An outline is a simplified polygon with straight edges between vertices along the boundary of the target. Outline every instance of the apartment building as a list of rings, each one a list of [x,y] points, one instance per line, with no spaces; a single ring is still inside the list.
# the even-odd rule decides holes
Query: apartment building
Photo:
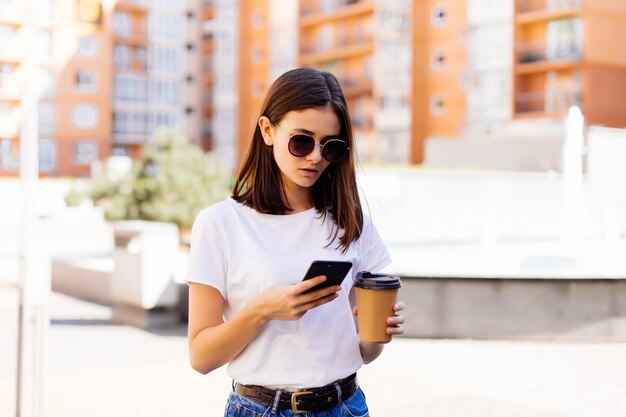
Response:
[[[196,83],[201,82],[199,57],[200,15],[200,0],[177,1],[169,0],[146,1],[142,0],[1,0],[0,5],[0,175],[16,175],[19,168],[19,128],[26,116],[21,101],[32,87],[32,80],[41,80],[38,111],[40,172],[47,175],[60,176],[85,176],[90,174],[92,163],[105,158],[112,153],[137,156],[141,145],[148,143],[160,126],[183,129],[193,140],[201,141],[200,93]]]
[[[512,109],[513,34],[513,1],[491,0],[468,0],[466,4],[466,28],[465,32],[466,58],[463,83],[465,88],[465,117],[462,132],[469,137],[481,136],[504,137],[507,131],[506,125],[511,121]]]
[[[310,0],[301,0],[299,12],[299,41],[298,66],[311,66],[332,72],[338,79],[342,86],[351,115],[358,149],[361,153],[360,157],[366,159],[375,152],[374,131],[374,113],[375,105],[373,92],[374,80],[374,71],[373,60],[375,40],[374,29],[374,5],[373,1],[329,0],[322,1]]]
[[[205,131],[211,131],[211,148],[225,168],[236,171],[243,158],[258,118],[263,99],[269,87],[276,77],[297,65],[297,2],[286,2],[282,0],[252,0],[236,2],[228,0],[205,0],[203,6],[203,36],[205,47],[204,61],[211,70],[206,70],[203,94],[206,108],[204,123]]]
[[[620,1],[542,0],[304,0],[286,2],[278,0],[252,0],[246,1],[204,0],[204,42],[204,132],[211,137],[211,147],[227,165],[235,169],[242,159],[264,95],[272,81],[281,73],[296,66],[312,66],[336,73],[344,90],[354,124],[360,160],[370,162],[423,162],[425,141],[429,138],[487,137],[492,138],[537,137],[548,134],[551,128],[561,126],[565,111],[572,104],[581,105],[588,122],[616,126],[624,126],[623,106],[617,103],[624,91],[623,65],[626,56],[618,47],[622,44],[624,7]]]
[[[119,0],[114,3],[112,26],[114,45],[113,134],[113,152],[136,156],[140,146],[148,142],[161,127],[181,129],[192,140],[206,147],[207,137],[201,129],[202,114],[199,87],[203,82],[200,63],[201,48],[199,44],[201,11],[199,2],[192,1],[164,0],[147,1],[139,0]]]
[[[224,164],[225,168],[232,170],[236,169],[238,156],[239,136],[238,122],[239,96],[238,78],[239,62],[238,52],[239,48],[239,3],[229,0],[204,0],[203,5],[203,16],[204,20],[202,26],[204,74],[203,93],[204,118],[203,131],[211,133],[211,148],[218,159]]]
[[[565,114],[569,106],[575,105],[581,108],[588,124],[596,124],[612,127],[626,127],[626,109],[623,104],[623,98],[626,94],[626,53],[623,46],[626,42],[626,3],[619,0],[516,0],[514,12],[514,58],[512,111],[514,119],[560,118]]]
[[[199,41],[196,46],[200,52],[197,55],[197,62],[193,63],[189,68],[199,68],[199,77],[193,85],[196,91],[200,91],[197,97],[199,110],[196,116],[196,126],[199,125],[200,142],[203,149],[207,151],[212,150],[214,145],[213,121],[215,109],[214,104],[215,70],[215,9],[216,7],[213,0],[200,0],[200,6],[199,15],[193,17],[193,22],[188,29],[189,33],[188,38],[193,40],[194,34],[199,34]]]
[[[91,163],[108,153],[110,125],[110,82],[108,62],[99,59],[102,55],[110,54],[109,45],[102,33],[104,12],[99,2],[88,1],[18,0],[5,0],[0,3],[0,151],[0,175],[15,175],[19,169],[19,141],[20,127],[25,117],[24,98],[30,94],[35,94],[39,100],[38,113],[40,172],[45,175],[85,175],[89,173]]]

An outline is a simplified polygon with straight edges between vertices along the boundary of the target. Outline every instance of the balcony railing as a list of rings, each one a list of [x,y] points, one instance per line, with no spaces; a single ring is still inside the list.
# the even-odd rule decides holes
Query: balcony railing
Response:
[[[571,10],[573,9],[578,10],[582,9],[583,4],[583,0],[517,0],[517,9],[518,13],[524,13],[541,12],[546,11],[550,12],[562,10]]]
[[[523,64],[551,61],[564,60],[579,61],[583,59],[582,41],[573,40],[569,42],[561,42],[549,44],[545,42],[526,43],[518,45],[518,63]]]
[[[373,38],[371,35],[355,34],[338,37],[328,42],[316,41],[305,42],[301,48],[301,54],[319,54],[328,52],[334,50],[353,47],[366,46],[373,45]]]
[[[344,7],[352,5],[359,3],[365,3],[365,0],[336,0],[332,1],[325,1],[320,3],[319,8],[313,8],[307,5],[301,8],[301,16],[305,17],[317,14],[330,14],[336,12],[340,10]]]
[[[359,95],[371,93],[372,89],[372,80],[365,76],[358,76],[354,75],[350,76],[343,76],[339,75],[338,80],[346,97]]]
[[[556,114],[564,114],[570,106],[582,106],[582,95],[580,90],[575,88],[565,88],[561,89],[556,89],[552,92],[532,92],[518,93],[516,101],[515,110],[517,114],[539,113]]]

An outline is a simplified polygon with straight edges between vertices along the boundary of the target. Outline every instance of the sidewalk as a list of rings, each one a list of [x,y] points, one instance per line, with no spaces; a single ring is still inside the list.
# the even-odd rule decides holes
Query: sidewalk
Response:
[[[380,359],[360,370],[359,379],[367,396],[372,417],[626,417],[626,343],[590,343],[586,344],[494,341],[398,339],[388,345]],[[181,325],[155,333],[109,324],[110,308],[53,293],[51,299],[52,324],[49,334],[49,350],[47,358],[46,417],[121,417],[220,416],[231,383],[223,368],[205,376],[192,371],[187,361],[186,327]],[[0,285],[0,417],[14,417],[17,314],[17,290]]]

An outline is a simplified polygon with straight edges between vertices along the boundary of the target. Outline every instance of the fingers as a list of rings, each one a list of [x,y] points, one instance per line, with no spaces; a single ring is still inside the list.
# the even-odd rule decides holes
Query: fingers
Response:
[[[314,300],[303,305],[303,306],[307,311],[314,308],[335,300],[340,295],[336,293],[338,292],[334,292],[321,298],[318,298]]]
[[[294,285],[294,293],[300,294],[326,281],[326,276],[322,275],[316,277],[299,282],[298,284]]]
[[[390,335],[400,335],[404,333],[404,329],[402,328],[402,324],[404,324],[405,320],[404,316],[397,313],[402,311],[405,307],[403,302],[398,302],[394,307],[394,311],[395,315],[387,318],[386,322],[388,326],[385,332]]]

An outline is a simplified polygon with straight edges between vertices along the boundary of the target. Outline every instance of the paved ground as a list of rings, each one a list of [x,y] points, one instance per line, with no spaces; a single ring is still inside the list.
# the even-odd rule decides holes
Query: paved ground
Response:
[[[396,339],[377,361],[364,367],[360,374],[361,383],[368,397],[372,417],[626,417],[626,343],[554,343],[495,341]],[[51,299],[52,325],[49,334],[46,389],[46,417],[120,417],[221,416],[230,381],[222,368],[206,376],[195,373],[187,364],[185,326],[180,326],[157,332],[148,332],[129,327],[109,324],[111,309],[54,293]],[[0,285],[0,417],[14,417],[17,290]]]

